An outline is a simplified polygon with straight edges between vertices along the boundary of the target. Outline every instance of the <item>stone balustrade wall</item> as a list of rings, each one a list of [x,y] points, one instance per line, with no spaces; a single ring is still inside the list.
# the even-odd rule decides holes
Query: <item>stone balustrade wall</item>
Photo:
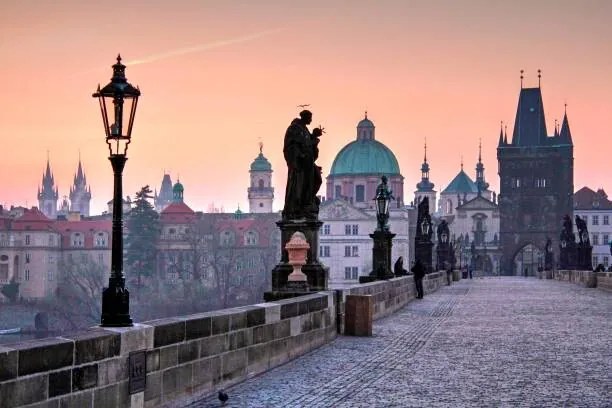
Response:
[[[334,339],[337,333],[334,291],[317,293],[290,299],[181,317],[150,321],[127,328],[94,328],[77,334],[0,346],[0,407],[5,408],[28,406],[42,408],[76,407],[83,408],[154,407],[172,400],[181,399],[187,402],[193,393],[206,393],[241,381],[299,356]],[[146,386],[145,391],[129,394],[129,353],[143,352],[146,359]]]
[[[556,270],[553,275],[554,279],[561,281],[578,284],[590,288],[594,288],[598,286],[598,277],[596,272],[586,270]]]
[[[612,272],[598,272],[597,275],[597,287],[603,290],[610,291],[612,292]]]
[[[395,312],[416,297],[413,276],[409,276],[379,281],[334,291],[322,292],[271,302],[186,316],[149,321],[126,328],[94,328],[75,334],[0,346],[0,407],[5,408],[19,407],[42,408],[136,408],[155,407],[177,399],[187,404],[192,396],[206,394],[244,380],[302,355],[333,340],[343,329],[343,313],[346,296],[368,294],[374,297],[374,321]],[[444,273],[432,273],[425,277],[423,283],[425,294],[431,293],[447,283]],[[144,391],[130,390],[130,373],[146,376]],[[130,368],[130,358],[141,357],[146,364]]]
[[[338,329],[339,333],[344,334],[344,330],[346,295],[372,295],[374,299],[373,321],[393,313],[404,306],[416,297],[416,291],[413,276],[409,275],[392,279],[355,285],[351,287],[340,289],[336,289],[338,320]],[[446,272],[435,272],[426,275],[423,281],[424,294],[432,293],[440,287],[447,284]]]

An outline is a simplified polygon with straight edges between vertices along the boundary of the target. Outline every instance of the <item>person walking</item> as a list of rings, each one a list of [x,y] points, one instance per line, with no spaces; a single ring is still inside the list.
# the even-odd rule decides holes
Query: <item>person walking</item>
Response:
[[[414,280],[417,294],[416,297],[418,299],[423,299],[423,285],[422,281],[425,274],[425,269],[421,261],[417,259],[414,265],[411,269],[414,275]]]

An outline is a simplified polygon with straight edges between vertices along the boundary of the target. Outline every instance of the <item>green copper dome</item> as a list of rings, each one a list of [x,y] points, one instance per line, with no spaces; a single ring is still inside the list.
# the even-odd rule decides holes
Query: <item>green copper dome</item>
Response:
[[[354,141],[345,146],[337,155],[332,165],[330,175],[378,174],[395,175],[400,175],[400,169],[396,158],[392,151],[383,144],[373,139],[365,140],[364,139]]]
[[[259,154],[252,163],[250,167],[250,171],[265,171],[269,172],[272,171],[272,167],[270,163],[264,155],[260,152]]]

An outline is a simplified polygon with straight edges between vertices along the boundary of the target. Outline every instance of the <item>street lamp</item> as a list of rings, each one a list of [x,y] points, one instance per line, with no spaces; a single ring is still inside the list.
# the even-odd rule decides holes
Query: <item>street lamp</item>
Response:
[[[131,138],[133,123],[140,91],[127,82],[125,75],[125,66],[121,63],[120,54],[117,58],[117,63],[113,65],[113,76],[110,83],[101,89],[99,85],[96,92],[92,96],[99,100],[109,153],[109,159],[112,165],[114,178],[112,237],[111,271],[108,287],[103,289],[102,300],[102,306],[101,327],[121,327],[132,326],[132,320],[129,314],[129,293],[125,286],[125,278],[123,274],[123,255],[122,184],[122,174],[127,158],[126,154]]]
[[[395,235],[389,231],[389,227],[388,223],[389,215],[390,200],[394,198],[391,191],[388,188],[386,176],[381,176],[381,183],[377,186],[376,193],[374,200],[376,202],[377,228],[370,236],[373,240],[372,258],[373,262],[373,268],[370,274],[359,278],[360,283],[365,283],[377,280],[389,279],[394,276],[391,267],[392,240]]]
[[[377,188],[375,200],[376,202],[376,208],[378,225],[377,228],[378,231],[388,231],[389,227],[387,223],[389,218],[389,214],[390,200],[393,198],[392,193],[388,188],[387,183],[387,179],[386,175],[381,177],[381,182]]]

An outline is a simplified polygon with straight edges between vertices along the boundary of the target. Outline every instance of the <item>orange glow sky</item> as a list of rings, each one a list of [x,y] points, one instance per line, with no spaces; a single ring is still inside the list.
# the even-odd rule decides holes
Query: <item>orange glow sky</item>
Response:
[[[98,105],[91,95],[98,83],[107,84],[117,51],[125,58],[127,79],[142,90],[124,177],[124,193],[131,195],[144,184],[159,188],[164,168],[185,185],[185,201],[195,210],[206,210],[212,201],[228,210],[247,209],[248,167],[257,154],[259,140],[274,168],[275,208],[281,209],[286,173],[281,144],[286,126],[299,111],[298,104],[311,104],[315,125],[322,124],[328,132],[322,138],[319,162],[327,176],[336,152],[355,138],[355,127],[366,109],[377,127],[377,138],[395,152],[405,179],[406,202],[411,202],[423,154],[423,139],[427,137],[432,180],[439,192],[458,172],[461,154],[472,179],[480,137],[487,180],[498,190],[496,150],[500,120],[508,121],[511,134],[519,90],[519,69],[525,69],[525,86],[537,86],[537,68],[543,71],[542,84],[549,134],[553,133],[554,119],[561,119],[566,100],[575,149],[575,187],[603,187],[612,195],[610,180],[612,76],[612,1],[388,1],[295,1],[291,0],[235,1],[109,1],[105,2],[4,0],[0,6],[0,67],[3,83],[0,93],[0,132],[4,153],[0,162],[0,204],[34,205],[48,151],[61,196],[67,195],[80,153],[93,194],[92,213],[100,213],[112,195],[112,177]]]

